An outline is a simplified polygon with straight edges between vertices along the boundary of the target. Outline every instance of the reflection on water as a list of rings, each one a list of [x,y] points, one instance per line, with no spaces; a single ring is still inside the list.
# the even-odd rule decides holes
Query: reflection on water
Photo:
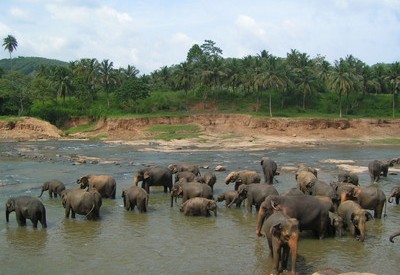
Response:
[[[349,160],[350,165],[366,167],[370,160],[398,157],[399,147],[347,147],[303,148],[230,152],[175,152],[163,153],[138,151],[135,147],[105,144],[100,142],[48,141],[38,142],[0,143],[0,213],[5,213],[4,204],[8,197],[27,194],[38,197],[41,184],[50,179],[59,179],[69,188],[77,188],[76,179],[85,174],[109,174],[117,179],[117,200],[103,200],[100,221],[88,221],[78,214],[76,219],[66,219],[59,197],[50,199],[46,193],[41,197],[47,212],[48,229],[33,230],[29,220],[26,227],[18,227],[14,214],[10,214],[10,222],[6,225],[4,215],[0,217],[0,231],[3,236],[0,240],[0,261],[8,264],[1,267],[2,274],[69,274],[84,273],[119,274],[267,274],[273,270],[266,239],[255,236],[256,213],[247,213],[246,207],[227,209],[224,202],[219,203],[218,217],[185,217],[179,211],[179,204],[171,208],[169,194],[164,194],[162,188],[152,188],[149,204],[149,212],[140,215],[137,211],[126,211],[122,206],[121,190],[132,184],[134,172],[148,164],[165,165],[184,162],[213,167],[220,165],[226,166],[228,170],[224,172],[217,172],[217,181],[214,191],[214,196],[233,188],[224,184],[224,179],[231,170],[252,169],[261,173],[260,158],[266,154],[276,161],[279,167],[293,167],[302,162],[318,168],[319,178],[327,182],[334,181],[338,171],[336,164],[323,161],[328,159]],[[400,229],[400,206],[390,203],[387,207],[387,217],[381,220],[374,220],[367,223],[367,238],[362,244],[347,234],[341,238],[314,239],[307,231],[302,233],[299,243],[298,274],[309,274],[319,269],[330,267],[344,271],[358,271],[389,275],[398,274],[398,257],[400,250],[399,239],[393,244],[388,241],[388,236],[394,231]],[[289,170],[278,176],[277,190],[282,193],[295,185],[294,174]],[[400,175],[390,175],[379,183],[387,195],[392,186],[400,184]],[[76,156],[99,160],[98,164],[87,162],[81,165],[75,161]],[[358,174],[362,185],[369,184],[369,175],[365,172]]]

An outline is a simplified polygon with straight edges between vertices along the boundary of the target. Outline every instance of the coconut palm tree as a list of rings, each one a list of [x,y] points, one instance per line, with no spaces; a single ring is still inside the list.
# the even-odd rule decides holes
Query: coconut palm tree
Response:
[[[10,71],[12,71],[12,60],[11,55],[14,50],[16,50],[18,43],[15,37],[11,35],[9,35],[5,38],[4,38],[2,46],[5,48],[3,49],[9,51],[10,57]]]
[[[398,95],[398,91],[400,87],[400,62],[394,62],[390,67],[385,78],[386,81],[389,81],[390,85],[392,89],[392,93],[393,97],[392,102],[392,114],[393,118],[395,117],[395,113],[396,103]]]
[[[113,68],[113,62],[109,62],[108,58],[107,60],[103,60],[100,64],[100,81],[103,86],[105,92],[106,92],[107,100],[107,104],[108,108],[110,106],[109,97],[109,93],[112,86],[116,84],[116,77]]]

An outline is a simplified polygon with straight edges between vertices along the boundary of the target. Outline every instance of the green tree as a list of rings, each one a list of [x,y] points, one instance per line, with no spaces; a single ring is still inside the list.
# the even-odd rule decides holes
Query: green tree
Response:
[[[23,75],[17,71],[9,73],[0,79],[0,114],[5,115],[23,115],[27,113],[32,103],[32,99],[30,86],[31,78],[30,76]]]
[[[204,57],[203,51],[201,48],[198,44],[195,44],[189,49],[186,60],[189,63],[194,64],[202,62],[202,61]]]
[[[51,73],[51,81],[57,91],[57,97],[55,98],[59,97],[63,99],[63,103],[65,103],[66,96],[70,94],[73,90],[73,86],[71,78],[72,74],[71,70],[69,68],[62,66],[58,66],[54,67]]]
[[[135,112],[138,112],[137,100],[145,98],[149,96],[149,88],[141,78],[136,78],[131,77],[122,83],[121,86],[116,89],[115,93],[119,103],[122,108],[131,110],[135,108]]]
[[[193,71],[193,67],[190,63],[186,62],[182,62],[184,63],[179,64],[174,72],[174,78],[176,83],[179,87],[183,87],[185,94],[185,101],[186,109],[188,112],[188,93],[191,88],[191,86],[193,82],[193,75],[194,77]]]
[[[2,46],[4,47],[4,49],[8,51],[10,55],[10,71],[12,71],[12,60],[11,55],[14,50],[16,50],[18,43],[15,37],[11,35],[9,35],[5,38],[4,38]]]
[[[107,97],[107,104],[108,108],[110,107],[109,94],[112,87],[114,85],[117,83],[116,76],[113,69],[113,62],[109,62],[108,58],[107,60],[103,60],[100,64],[100,72],[99,70],[100,76],[100,82],[102,85]]]
[[[385,78],[385,80],[389,82],[389,84],[392,90],[392,116],[394,119],[395,115],[395,111],[397,103],[398,95],[398,91],[400,87],[400,62],[394,62],[390,67]]]

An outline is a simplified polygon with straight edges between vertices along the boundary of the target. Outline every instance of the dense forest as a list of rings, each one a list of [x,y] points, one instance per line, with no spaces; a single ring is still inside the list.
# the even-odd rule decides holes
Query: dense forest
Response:
[[[95,118],[110,116],[149,115],[184,115],[196,112],[208,112],[247,113],[262,116],[277,116],[296,117],[300,116],[339,117],[398,117],[400,113],[398,106],[398,92],[400,85],[400,63],[368,65],[350,54],[331,63],[322,56],[311,57],[294,49],[287,53],[286,57],[277,57],[264,50],[259,53],[241,58],[223,58],[223,52],[212,40],[205,40],[202,45],[194,44],[187,53],[187,58],[179,64],[162,67],[147,75],[141,74],[133,64],[123,68],[115,68],[112,61],[85,58],[67,63],[38,57],[25,57],[11,58],[0,60],[0,116],[14,116],[27,115],[42,118],[58,126],[71,117],[84,116]]]

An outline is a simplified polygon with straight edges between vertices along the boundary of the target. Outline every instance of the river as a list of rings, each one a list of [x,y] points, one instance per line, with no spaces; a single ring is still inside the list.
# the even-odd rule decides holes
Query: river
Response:
[[[370,160],[399,157],[399,146],[329,146],[310,148],[294,148],[252,151],[158,152],[141,151],[142,148],[91,141],[43,141],[39,142],[0,142],[0,213],[0,246],[1,274],[204,274],[270,274],[272,262],[265,238],[256,237],[255,231],[257,216],[255,212],[247,213],[247,207],[227,209],[224,202],[219,203],[218,217],[185,217],[179,210],[179,206],[170,207],[170,196],[157,187],[151,189],[148,213],[127,212],[122,206],[121,190],[131,185],[135,171],[149,164],[167,165],[173,163],[189,163],[212,169],[219,164],[225,166],[228,171],[216,172],[217,180],[214,190],[215,197],[222,192],[233,189],[233,185],[224,185],[224,179],[231,170],[254,169],[262,175],[260,163],[261,157],[268,156],[276,161],[279,169],[283,167],[294,167],[302,162],[319,169],[319,179],[328,182],[335,181],[338,171],[336,162],[340,160],[352,166],[366,167]],[[388,275],[399,274],[400,237],[393,244],[388,241],[389,235],[400,228],[400,205],[387,204],[387,218],[367,222],[367,236],[364,243],[359,242],[349,235],[318,240],[305,233],[301,235],[299,243],[298,274],[308,274],[327,267],[338,269],[344,272],[357,271]],[[49,198],[48,193],[44,193],[41,199],[46,208],[48,228],[33,230],[29,220],[26,227],[18,227],[14,212],[10,216],[10,223],[5,222],[5,202],[11,196],[27,195],[38,196],[43,182],[52,179],[62,180],[68,188],[76,188],[76,178],[88,174],[110,174],[117,180],[117,200],[104,199],[100,212],[102,218],[98,221],[88,221],[78,214],[76,219],[66,219],[60,198]],[[276,189],[281,193],[296,185],[294,175],[288,168],[277,177]],[[394,173],[380,181],[379,185],[388,195],[391,187],[400,183],[400,176]],[[370,180],[367,170],[358,173],[361,185],[368,185]],[[77,156],[89,159],[86,163],[76,161]],[[201,172],[208,171],[202,167]]]

